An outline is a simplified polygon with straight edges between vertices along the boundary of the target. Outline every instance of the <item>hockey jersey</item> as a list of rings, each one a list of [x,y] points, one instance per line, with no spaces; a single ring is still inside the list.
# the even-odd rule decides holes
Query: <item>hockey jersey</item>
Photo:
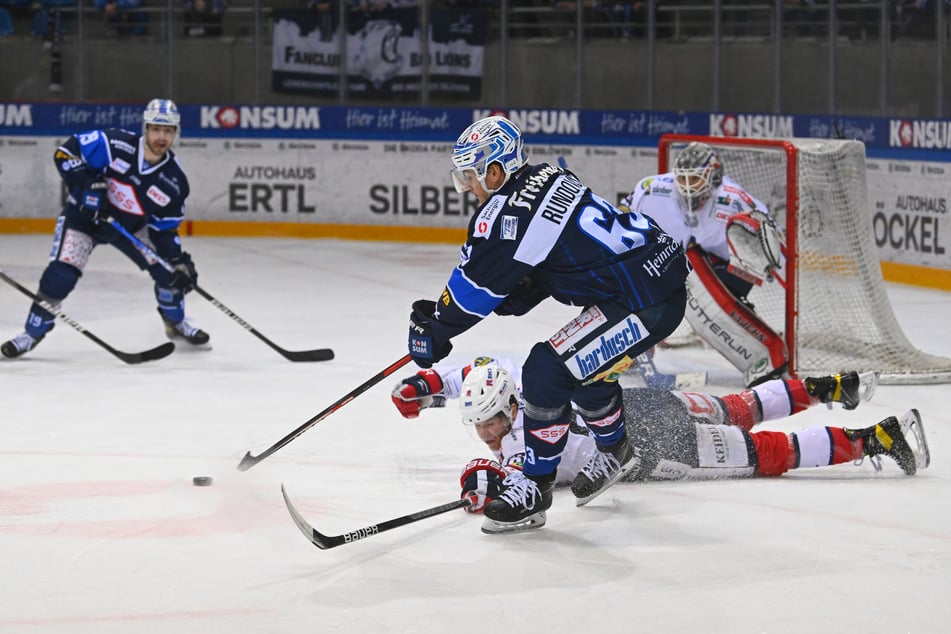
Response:
[[[685,223],[685,201],[676,191],[673,172],[641,179],[630,194],[621,202],[632,211],[649,216],[671,237],[686,248],[693,241],[705,251],[723,260],[730,260],[730,252],[727,242],[726,228],[727,222],[733,215],[757,209],[769,215],[766,205],[745,191],[742,186],[725,175],[721,184],[696,212],[698,223],[694,228]]]
[[[524,167],[482,205],[470,221],[467,240],[461,250],[460,263],[452,273],[438,303],[433,325],[441,339],[447,340],[463,332],[494,311],[525,278],[531,279],[534,289],[567,305],[587,306],[603,300],[613,300],[635,312],[664,301],[673,291],[682,288],[688,271],[683,249],[647,217],[637,213],[624,214],[589,189],[572,172],[546,163]]]
[[[181,251],[177,238],[177,230],[184,217],[185,201],[190,192],[187,177],[173,152],[169,149],[159,163],[152,165],[145,160],[143,148],[144,140],[140,134],[119,129],[89,131],[72,136],[55,151],[54,161],[68,191],[67,212],[76,211],[83,192],[93,180],[104,179],[108,184],[108,213],[120,224],[133,234],[148,226],[150,238],[159,254],[167,259]]]

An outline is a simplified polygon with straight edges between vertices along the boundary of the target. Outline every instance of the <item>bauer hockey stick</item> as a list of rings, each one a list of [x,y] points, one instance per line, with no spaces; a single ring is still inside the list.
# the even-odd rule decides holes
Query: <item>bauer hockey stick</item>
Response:
[[[303,518],[291,502],[282,483],[281,491],[288,510],[295,523],[302,533],[318,548],[325,550],[364,539],[383,532],[451,511],[460,508],[465,508],[471,505],[472,501],[468,498],[461,499],[448,503],[354,530],[340,535],[330,536],[320,533]]]
[[[170,355],[175,349],[173,342],[167,342],[151,349],[135,353],[121,351],[114,348],[92,333],[87,330],[80,324],[40,297],[11,278],[0,269],[0,278],[30,298],[39,305],[106,350],[126,363],[135,364],[160,359]]]
[[[411,356],[408,354],[372,377],[340,399],[306,422],[257,456],[254,456],[248,451],[236,468],[240,471],[247,470],[285,446],[315,425],[397,370],[405,365],[411,360]]]
[[[279,346],[258,331],[208,292],[196,284],[192,284],[193,289],[238,324],[290,361],[298,362],[305,361],[326,361],[334,358],[334,353],[332,349],[326,348],[296,351],[288,350]],[[116,220],[109,218],[108,223],[128,239],[142,252],[153,259],[168,272],[172,272],[176,269],[168,262],[160,257],[156,252],[134,235],[123,227]]]

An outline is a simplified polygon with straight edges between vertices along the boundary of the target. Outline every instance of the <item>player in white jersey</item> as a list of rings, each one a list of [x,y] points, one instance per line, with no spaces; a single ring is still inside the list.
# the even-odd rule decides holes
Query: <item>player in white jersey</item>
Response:
[[[693,141],[678,155],[671,172],[641,179],[620,207],[649,216],[686,249],[694,270],[687,282],[689,294],[685,318],[698,334],[743,373],[748,385],[783,376],[788,366],[788,354],[783,340],[756,315],[747,297],[753,286],[777,279],[783,260],[781,239],[766,206],[725,174],[717,152],[708,145]]]
[[[867,455],[880,470],[879,455],[888,455],[910,476],[929,465],[930,457],[920,416],[914,409],[897,418],[889,417],[865,429],[814,426],[792,433],[750,430],[758,423],[791,416],[817,404],[838,402],[849,410],[871,397],[877,384],[877,375],[851,373],[800,380],[770,380],[740,393],[718,397],[702,393],[636,388],[624,389],[625,422],[631,442],[639,456],[638,466],[627,475],[625,480],[704,480],[738,477],[764,477],[781,475],[791,469],[826,466],[861,460]],[[509,360],[480,357],[467,366],[427,369],[406,378],[393,389],[392,400],[405,418],[416,418],[423,408],[444,406],[447,399],[459,398],[463,423],[472,426],[492,453],[494,459],[475,458],[466,465],[460,479],[464,497],[472,497],[470,512],[478,512],[504,489],[503,479],[522,468],[525,454],[518,367]],[[571,425],[556,484],[567,484],[585,469],[597,448],[583,424]]]

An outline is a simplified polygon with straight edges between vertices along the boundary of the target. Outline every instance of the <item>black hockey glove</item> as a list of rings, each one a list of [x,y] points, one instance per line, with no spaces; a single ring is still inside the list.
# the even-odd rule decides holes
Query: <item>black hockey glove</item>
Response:
[[[79,210],[82,215],[95,222],[106,219],[108,212],[107,196],[108,190],[108,184],[103,178],[97,178],[90,181],[83,189],[79,203]]]
[[[176,269],[171,274],[169,285],[183,293],[187,293],[193,289],[197,283],[198,276],[197,271],[190,255],[183,250],[180,255],[169,259],[169,263]]]
[[[497,315],[504,316],[520,316],[525,314],[550,296],[549,293],[538,288],[530,277],[527,276],[522,279],[503,301],[494,311]]]
[[[410,318],[408,344],[409,352],[413,360],[419,367],[428,368],[447,356],[452,350],[451,341],[439,339],[434,332],[432,319],[435,312],[435,302],[428,300],[418,300],[413,303]]]

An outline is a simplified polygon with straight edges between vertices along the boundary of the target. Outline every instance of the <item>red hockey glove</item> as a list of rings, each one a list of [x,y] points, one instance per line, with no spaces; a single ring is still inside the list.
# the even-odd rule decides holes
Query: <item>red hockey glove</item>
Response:
[[[501,464],[493,460],[479,458],[470,460],[464,469],[460,477],[460,485],[462,489],[461,498],[470,499],[472,503],[465,510],[470,513],[482,513],[486,504],[498,497],[502,490],[502,484],[507,475]]]
[[[439,395],[443,389],[443,385],[440,375],[432,369],[418,371],[415,375],[406,378],[394,388],[391,394],[391,399],[404,418],[412,419],[418,417],[421,410],[434,405],[434,395]],[[439,404],[445,403],[443,398]]]

